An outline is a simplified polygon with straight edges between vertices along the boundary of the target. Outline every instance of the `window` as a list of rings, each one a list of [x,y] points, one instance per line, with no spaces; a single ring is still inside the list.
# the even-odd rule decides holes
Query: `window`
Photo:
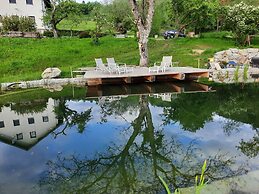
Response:
[[[33,0],[26,0],[26,4],[33,5]]]
[[[4,128],[5,126],[4,121],[0,121],[0,128]]]
[[[15,126],[19,126],[20,124],[20,122],[18,118],[17,120],[13,120],[13,125]]]
[[[28,123],[30,124],[34,124],[35,122],[34,118],[28,118]]]
[[[48,116],[44,116],[42,117],[43,121],[44,122],[49,122],[49,120]]]
[[[16,134],[17,141],[18,140],[22,140],[23,138],[23,133],[18,133],[20,134]]]
[[[31,131],[30,134],[31,139],[32,138],[36,138],[36,131]]]
[[[9,3],[16,4],[16,0],[9,0]]]

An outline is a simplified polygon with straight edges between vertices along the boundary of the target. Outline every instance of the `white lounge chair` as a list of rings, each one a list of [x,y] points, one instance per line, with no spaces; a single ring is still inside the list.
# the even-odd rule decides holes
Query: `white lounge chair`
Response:
[[[116,63],[114,58],[106,58],[108,66],[110,65],[113,66],[117,66],[120,70],[122,73],[126,73],[133,72],[133,68],[131,67],[126,67],[128,66],[124,63]],[[122,64],[121,66],[118,64]]]
[[[172,60],[172,56],[163,56],[162,61],[161,60],[160,65],[156,65],[158,64],[156,62],[153,67],[149,67],[149,72],[157,72],[157,73],[161,71],[162,72],[164,72],[170,69],[170,66],[171,68],[173,63]]]
[[[95,59],[96,65],[96,70],[95,68],[96,71],[101,70],[99,71],[105,72],[112,73],[110,69],[104,64],[101,58],[97,58]]]
[[[218,62],[211,62],[209,63],[210,65],[210,69],[214,70],[218,70],[218,71],[222,70],[222,69]]]

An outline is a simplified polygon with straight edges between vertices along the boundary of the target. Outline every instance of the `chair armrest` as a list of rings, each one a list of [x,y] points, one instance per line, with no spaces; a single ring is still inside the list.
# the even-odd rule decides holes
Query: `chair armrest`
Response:
[[[156,62],[155,61],[154,66],[160,66],[161,65],[161,62]],[[160,65],[156,65],[159,64],[160,64]]]
[[[126,68],[126,63],[117,62],[118,65],[125,66]]]

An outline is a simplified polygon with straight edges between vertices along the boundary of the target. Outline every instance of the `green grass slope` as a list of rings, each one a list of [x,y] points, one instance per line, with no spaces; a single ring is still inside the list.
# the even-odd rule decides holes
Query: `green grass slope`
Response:
[[[114,57],[117,61],[129,64],[138,64],[139,58],[138,49],[138,45],[135,39],[131,38],[123,39],[118,39],[111,37],[103,37],[101,40],[101,44],[97,46],[92,44],[92,39],[65,38],[53,39],[49,38],[41,39],[0,38],[0,73],[1,71],[0,83],[5,82],[26,80],[39,79],[41,74],[46,67],[59,67],[62,71],[62,77],[70,77],[70,68],[75,69],[79,67],[95,66],[94,58],[99,58]],[[183,39],[179,38],[180,39],[162,40],[149,39],[149,48],[150,64],[161,60],[162,56],[167,55],[172,55],[174,61],[179,61],[181,66],[192,66],[197,67],[197,60],[200,59],[202,67],[207,61],[208,57],[212,57],[214,53],[221,50],[235,47],[234,42],[231,40],[216,38],[209,38],[191,39],[187,38]],[[205,51],[201,54],[199,54],[194,51],[195,49]]]

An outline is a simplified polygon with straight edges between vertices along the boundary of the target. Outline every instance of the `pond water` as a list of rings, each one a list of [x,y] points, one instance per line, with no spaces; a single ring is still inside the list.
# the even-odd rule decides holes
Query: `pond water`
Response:
[[[77,88],[69,87],[60,92],[51,93],[45,90],[34,90],[23,93],[1,97],[0,104],[0,193],[150,193],[164,193],[164,189],[158,178],[160,175],[170,186],[171,190],[180,187],[188,187],[194,184],[196,175],[200,173],[203,162],[207,160],[206,178],[210,182],[259,170],[259,101],[258,97],[259,87],[250,85],[243,88],[236,86],[217,88],[213,90],[206,86],[197,84],[164,83],[160,84],[146,84],[127,86],[111,86],[87,88]]]

